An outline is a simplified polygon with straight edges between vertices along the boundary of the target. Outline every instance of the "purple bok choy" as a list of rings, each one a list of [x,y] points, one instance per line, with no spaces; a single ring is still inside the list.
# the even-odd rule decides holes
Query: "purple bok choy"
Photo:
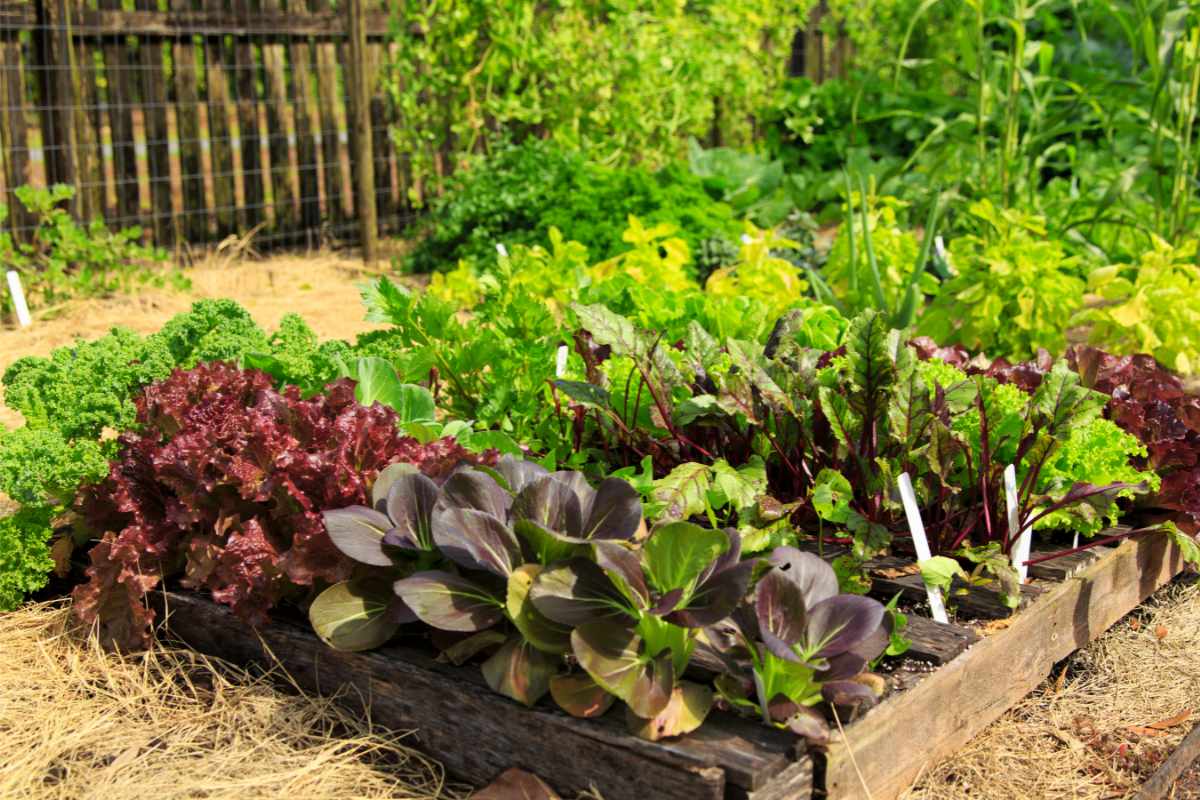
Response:
[[[723,658],[728,671],[717,678],[717,690],[731,705],[758,713],[766,723],[788,729],[818,744],[826,741],[830,732],[824,715],[814,707],[824,701],[836,708],[866,708],[878,701],[880,682],[864,670],[888,647],[890,632],[884,606],[871,598],[840,593],[834,569],[816,555],[785,547],[775,549],[766,560],[770,567],[758,580],[752,601],[743,606],[730,618],[705,630],[706,643]]]
[[[448,478],[427,518],[411,530],[428,529],[432,548],[447,563],[414,571],[394,582],[394,592],[415,617],[435,629],[466,635],[445,653],[457,662],[498,647],[481,666],[490,688],[528,706],[536,703],[548,690],[570,647],[570,628],[542,615],[530,601],[529,592],[536,578],[551,563],[584,552],[592,540],[632,540],[643,528],[640,497],[634,488],[620,479],[605,480],[594,490],[578,472],[549,473],[533,463],[503,459],[496,470],[466,469]],[[421,552],[427,542],[402,530],[383,544]]]
[[[552,692],[562,708],[578,716],[591,716],[605,711],[612,695],[626,703],[629,727],[640,737],[655,739],[684,734],[700,726],[712,705],[712,692],[708,687],[682,680],[701,629],[724,619],[744,600],[757,563],[741,560],[740,539],[735,531],[705,529],[687,522],[673,522],[655,528],[644,542],[592,540],[590,557],[579,557],[547,568],[536,578],[530,594],[533,604],[544,617],[571,628],[571,649],[584,673],[559,677],[552,686]]]

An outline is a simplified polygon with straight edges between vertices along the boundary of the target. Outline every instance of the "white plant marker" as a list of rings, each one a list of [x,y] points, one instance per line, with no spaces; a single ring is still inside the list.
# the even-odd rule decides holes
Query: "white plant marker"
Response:
[[[555,372],[556,378],[560,379],[565,375],[567,366],[569,351],[567,345],[560,345],[557,351],[556,358],[556,365]]]
[[[7,281],[20,327],[26,327],[30,326],[32,322],[18,272],[10,269],[7,273]]]
[[[934,241],[935,252],[938,258],[948,262],[948,255],[945,246],[943,237],[940,235],[936,235]]]
[[[1019,530],[1018,492],[1017,491],[1015,465],[1010,464],[1004,471],[1005,496],[1008,521],[1009,536],[1012,543],[1011,555],[1013,566],[1017,570],[1021,583],[1026,583],[1028,572],[1028,567],[1026,563],[1029,559],[1032,533],[1030,526]]]
[[[897,480],[907,519],[919,562],[929,560],[932,556],[910,477],[907,473],[902,473]],[[927,585],[926,589],[932,617],[936,621],[946,625],[949,621],[940,590]]]
[[[497,243],[495,246],[497,252],[499,256],[503,258],[508,258],[509,254],[504,244],[502,243]]]

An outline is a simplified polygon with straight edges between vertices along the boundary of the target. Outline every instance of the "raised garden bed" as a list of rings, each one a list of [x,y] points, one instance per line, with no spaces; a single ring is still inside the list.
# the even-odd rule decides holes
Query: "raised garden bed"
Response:
[[[876,800],[897,797],[928,764],[954,751],[1034,688],[1060,660],[1092,640],[1183,569],[1183,559],[1166,536],[1150,534],[1126,540],[1118,546],[1046,564],[1036,572],[1024,606],[1008,623],[938,624],[912,613],[908,635],[914,645],[892,674],[892,694],[860,720],[848,723],[844,741],[837,733],[827,753],[810,752],[799,738],[726,713],[713,713],[697,732],[675,740],[648,742],[629,735],[617,712],[595,720],[574,719],[545,704],[529,711],[489,690],[476,667],[456,667],[437,661],[427,647],[402,643],[365,653],[336,652],[321,643],[306,624],[281,618],[259,631],[244,627],[223,607],[192,593],[161,594],[167,632],[199,651],[240,663],[279,664],[303,689],[342,693],[346,703],[368,703],[373,721],[397,730],[414,730],[420,746],[443,762],[454,776],[482,785],[512,766],[530,770],[566,796],[593,787],[608,800],[641,799],[652,789],[655,798],[696,800],[828,797],[837,799],[864,797],[863,780]],[[879,580],[879,591],[907,591],[908,576]],[[971,614],[981,620],[1002,615],[972,608]]]

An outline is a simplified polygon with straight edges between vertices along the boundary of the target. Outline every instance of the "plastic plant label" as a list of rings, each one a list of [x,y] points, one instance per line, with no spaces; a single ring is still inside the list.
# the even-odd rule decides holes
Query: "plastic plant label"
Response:
[[[919,562],[929,560],[932,555],[910,477],[907,473],[902,473],[897,480],[906,516]],[[935,621],[945,624],[949,622],[942,595],[938,589],[926,585],[927,594],[932,617]]]
[[[25,296],[18,272],[10,269],[7,273],[7,281],[20,327],[26,327],[30,326],[32,322]]]
[[[569,351],[567,345],[560,345],[557,351],[556,357],[555,376],[559,379],[563,378],[566,372]]]
[[[1007,513],[1012,562],[1022,584],[1027,580],[1029,555],[1031,545],[1032,531],[1030,527],[1019,529],[1020,524],[1019,517],[1015,466],[1010,464],[1006,468],[1004,472],[1005,499]]]

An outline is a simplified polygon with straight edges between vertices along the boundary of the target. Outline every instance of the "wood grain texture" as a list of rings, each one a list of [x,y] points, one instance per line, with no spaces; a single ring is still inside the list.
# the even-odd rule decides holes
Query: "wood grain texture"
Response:
[[[906,789],[923,767],[951,754],[1047,678],[1054,664],[1091,641],[1181,571],[1183,564],[1179,551],[1165,536],[1152,534],[1125,541],[1080,574],[1051,589],[1015,617],[1008,628],[980,642],[910,690],[885,701],[848,729],[846,738],[830,745],[825,788],[832,799],[865,797],[851,760],[851,751],[876,800],[890,800]]]
[[[910,640],[910,646],[905,656],[937,664],[946,664],[980,640],[979,635],[969,629],[953,624],[943,624],[927,618],[909,614],[903,635]]]
[[[168,633],[197,650],[241,664],[278,662],[302,688],[327,693],[341,691],[351,705],[366,699],[375,722],[397,730],[415,730],[417,742],[457,776],[482,786],[510,767],[518,767],[545,776],[556,790],[568,796],[595,785],[607,800],[643,800],[651,796],[668,800],[720,800],[726,796],[770,800],[785,796],[808,797],[811,791],[811,762],[804,754],[797,759],[795,737],[746,719],[715,713],[698,732],[678,740],[652,743],[629,736],[619,709],[596,720],[576,720],[546,705],[528,710],[490,691],[476,666],[456,667],[436,662],[426,648],[401,644],[366,653],[341,653],[324,646],[304,625],[280,619],[257,631],[240,624],[227,609],[193,594],[171,593],[159,596]],[[774,785],[790,787],[791,796],[767,792]]]

